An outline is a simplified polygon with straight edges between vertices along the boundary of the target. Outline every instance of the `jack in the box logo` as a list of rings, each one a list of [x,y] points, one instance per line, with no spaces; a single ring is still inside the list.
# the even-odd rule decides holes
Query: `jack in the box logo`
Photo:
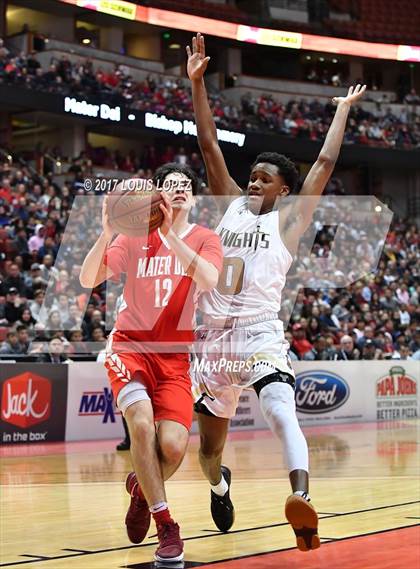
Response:
[[[1,404],[1,419],[6,422],[24,429],[48,420],[51,414],[51,404],[52,396],[51,384],[49,380],[41,376],[29,372],[25,372],[17,376],[7,379],[3,384]]]

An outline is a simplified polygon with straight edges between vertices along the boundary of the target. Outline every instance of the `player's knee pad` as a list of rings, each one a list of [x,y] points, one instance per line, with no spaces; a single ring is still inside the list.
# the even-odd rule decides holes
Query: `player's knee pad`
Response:
[[[273,381],[267,384],[259,391],[259,396],[260,406],[264,416],[271,427],[274,423],[278,428],[282,428],[285,424],[291,420],[297,420],[295,410],[294,391],[289,383]]]
[[[273,433],[277,435],[283,442],[285,457],[289,472],[296,469],[300,469],[308,471],[308,451],[307,444],[298,422],[296,414],[294,396],[294,391],[289,384],[282,382],[273,382],[268,384],[260,391],[259,398],[261,410],[265,419]]]

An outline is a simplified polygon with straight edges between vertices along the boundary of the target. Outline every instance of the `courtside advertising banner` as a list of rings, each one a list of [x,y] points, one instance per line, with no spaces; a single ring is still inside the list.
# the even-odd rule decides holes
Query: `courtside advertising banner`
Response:
[[[69,377],[67,407],[66,441],[81,440],[110,439],[124,437],[121,415],[116,407],[105,369],[102,363],[92,362],[82,362],[69,365]]]
[[[65,439],[67,383],[67,364],[45,364],[3,363],[0,367],[0,444],[10,444],[61,441]]]
[[[349,423],[399,421],[419,418],[420,414],[419,383],[419,363],[415,361],[404,361],[341,361],[293,362],[296,378],[296,391],[295,398],[299,423],[303,426]],[[267,425],[260,410],[258,400],[253,388],[242,391],[235,418],[231,419],[230,430],[235,431],[241,430],[266,429]],[[192,432],[198,432],[198,425],[194,423]]]
[[[387,361],[297,362],[294,366],[297,377],[296,404],[299,420],[302,425],[379,421],[406,420],[418,418],[420,414],[419,385],[419,362],[410,360],[406,361],[389,360]]]

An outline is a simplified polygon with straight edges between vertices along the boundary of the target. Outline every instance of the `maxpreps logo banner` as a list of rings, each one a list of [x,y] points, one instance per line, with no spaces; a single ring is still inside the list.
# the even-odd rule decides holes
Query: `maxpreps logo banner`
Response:
[[[93,416],[98,416],[102,417],[102,422],[106,423],[109,421],[115,424],[115,415],[120,413],[115,406],[112,390],[106,387],[105,387],[99,391],[87,391],[83,393],[81,398],[78,415],[82,417]]]
[[[5,444],[12,443],[22,443],[56,441],[64,440],[66,413],[67,376],[67,366],[58,366],[51,364],[28,365],[24,364],[2,364],[0,371],[1,401],[0,406],[0,442]]]
[[[389,373],[383,376],[376,381],[377,421],[383,421],[405,419],[413,419],[418,417],[417,409],[418,407],[418,387],[416,378],[407,374],[405,368],[400,365],[396,365],[390,368]]]

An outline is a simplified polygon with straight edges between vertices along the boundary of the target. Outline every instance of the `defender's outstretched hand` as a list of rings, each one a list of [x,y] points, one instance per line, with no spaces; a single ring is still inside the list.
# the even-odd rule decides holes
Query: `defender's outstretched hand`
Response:
[[[198,32],[196,36],[192,38],[192,53],[190,46],[185,47],[188,55],[187,70],[188,75],[191,81],[200,80],[203,76],[206,70],[210,57],[205,57],[205,46],[204,37]]]
[[[347,103],[350,107],[354,103],[361,99],[366,89],[366,85],[357,84],[356,87],[350,86],[347,95],[344,97],[334,97],[332,100],[333,103],[337,105],[341,103]]]

